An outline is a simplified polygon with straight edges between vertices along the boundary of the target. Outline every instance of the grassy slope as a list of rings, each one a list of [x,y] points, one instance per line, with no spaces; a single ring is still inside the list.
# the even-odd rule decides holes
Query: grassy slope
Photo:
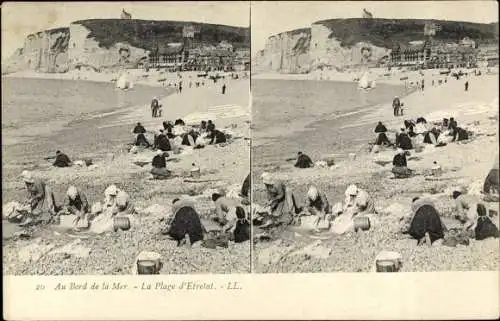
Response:
[[[108,48],[114,44],[120,42],[128,43],[132,46],[149,50],[152,48],[154,36],[159,43],[172,42],[178,42],[182,41],[182,32],[185,25],[191,24],[200,29],[200,33],[196,38],[197,41],[210,44],[216,44],[223,40],[229,41],[235,47],[249,47],[250,39],[250,33],[248,28],[235,27],[222,25],[206,24],[191,22],[169,21],[137,20],[107,19],[93,19],[73,22],[82,25],[91,30],[89,37],[95,38],[99,43],[101,47]]]
[[[330,37],[340,39],[343,46],[350,46],[360,42],[369,42],[379,47],[392,48],[393,43],[406,43],[417,40],[423,40],[423,35],[424,25],[429,20],[403,19],[373,19],[369,20],[356,18],[351,19],[336,19],[319,21],[314,23],[325,26],[332,30]],[[446,41],[457,41],[467,37],[471,38],[481,43],[490,43],[498,40],[498,23],[484,24],[464,22],[433,20],[431,21],[438,24],[443,28],[437,33],[434,39]]]

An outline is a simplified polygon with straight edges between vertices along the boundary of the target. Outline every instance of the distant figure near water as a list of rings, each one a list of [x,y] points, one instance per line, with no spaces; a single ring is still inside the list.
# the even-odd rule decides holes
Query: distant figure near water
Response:
[[[222,94],[224,95],[226,91],[226,84],[223,84],[222,89]]]

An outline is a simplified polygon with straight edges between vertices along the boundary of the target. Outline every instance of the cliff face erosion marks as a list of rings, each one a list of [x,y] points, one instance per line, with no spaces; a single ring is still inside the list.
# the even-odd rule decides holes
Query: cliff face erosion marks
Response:
[[[298,29],[271,36],[267,41],[265,48],[254,57],[254,71],[260,72],[267,71],[275,71],[283,73],[305,73],[326,67],[339,70],[364,64],[375,65],[380,61],[388,58],[393,45],[401,43],[406,44],[410,42],[424,39],[423,32],[426,20],[404,19],[354,19],[336,19],[320,21],[313,23],[310,28]],[[440,25],[441,29],[435,36],[436,40],[457,42],[467,36],[479,43],[498,41],[498,23],[490,24],[484,24],[450,21],[436,21],[430,21]]]
[[[18,49],[9,59],[3,69],[9,72],[23,70],[38,70],[42,72],[63,72],[67,70],[67,66],[68,54],[67,49],[70,36],[69,28],[58,28],[40,32],[27,36],[23,47]]]
[[[73,22],[68,27],[42,31],[28,36],[25,40],[24,46],[16,51],[3,65],[2,72],[7,73],[24,70],[32,70],[51,73],[58,72],[65,72],[71,69],[84,67],[96,70],[115,67],[135,67],[139,61],[147,56],[154,43],[184,42],[183,28],[188,25],[194,26],[197,31],[189,41],[196,44],[209,45],[216,45],[224,39],[233,44],[234,48],[249,47],[250,39],[250,33],[248,28],[196,23],[189,22],[111,19],[93,19]]]

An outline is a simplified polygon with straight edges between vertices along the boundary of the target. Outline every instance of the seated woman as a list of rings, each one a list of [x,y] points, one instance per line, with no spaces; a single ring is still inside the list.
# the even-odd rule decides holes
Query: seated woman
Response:
[[[145,133],[138,133],[136,137],[135,146],[140,146],[146,148],[152,147],[151,146],[151,145],[146,138],[144,134]]]
[[[177,241],[177,247],[186,244],[191,245],[198,241],[202,241],[204,237],[204,229],[199,216],[194,207],[194,204],[188,200],[173,199],[172,211],[173,215],[170,225],[167,221],[167,227],[162,233]],[[187,243],[188,239],[190,243]]]
[[[329,224],[331,217],[331,208],[325,193],[319,191],[317,187],[311,184],[308,191],[306,201],[306,207],[311,214],[317,217],[316,223],[315,224],[317,228],[321,221],[325,221]]]
[[[211,140],[210,141],[209,144],[215,144],[226,143],[227,141],[227,139],[224,133],[218,130],[214,129],[214,130],[209,131],[209,135],[206,137]]]
[[[267,198],[268,200],[265,206],[269,208],[272,221],[268,222],[271,224],[278,225],[288,225],[292,223],[295,215],[299,213],[301,209],[298,208],[293,194],[290,188],[287,188],[283,182],[278,180],[273,180],[268,173],[263,173],[261,177],[267,192]]]
[[[28,212],[20,215],[21,222],[20,223],[21,226],[29,225],[40,221],[47,223],[51,221],[56,214],[58,210],[52,190],[46,185],[45,181],[40,178],[34,176],[32,172],[28,171],[23,171],[22,176],[23,180],[25,183],[28,194],[28,198],[26,202],[28,210]]]
[[[465,230],[474,230],[477,219],[477,213],[476,208],[478,204],[481,204],[480,198],[473,195],[463,194],[459,191],[453,191],[452,196],[455,202],[455,208],[456,212],[455,217],[457,219],[462,223]]]
[[[453,137],[452,142],[459,141],[467,140],[469,139],[469,135],[467,131],[462,128],[458,127],[457,125],[453,125],[452,128],[452,135]]]
[[[156,142],[155,147],[160,150],[164,152],[172,150],[170,142],[164,132],[161,132],[156,138]]]
[[[236,206],[236,215],[237,219],[234,230],[233,229],[232,235],[235,243],[239,243],[244,242],[250,240],[250,224],[246,217],[246,213],[242,207],[238,206],[237,208]]]
[[[134,208],[131,202],[130,202],[128,194],[124,191],[118,188],[114,184],[107,187],[104,193],[105,194],[105,198],[103,203],[105,208],[109,209],[113,215],[120,214],[130,214],[134,212]]]
[[[387,136],[385,132],[378,132],[380,133],[376,133],[376,138],[375,145],[379,145],[377,146],[383,145],[390,146],[392,145]]]
[[[374,202],[371,196],[364,190],[360,188],[353,184],[350,184],[347,188],[345,192],[345,198],[344,202],[343,213],[350,212],[348,213],[353,215],[363,214],[372,214],[376,213]]]
[[[162,151],[163,150],[158,150],[153,158],[152,162],[152,166],[151,173],[152,174],[154,179],[165,179],[170,178],[171,174],[171,173],[166,167],[166,158],[168,155],[167,153]]]
[[[190,146],[194,147],[195,146],[198,135],[194,130],[190,130],[188,133],[184,134],[182,140],[181,144],[186,146]]]
[[[412,210],[412,215],[406,219],[405,226],[403,227],[402,232],[409,235],[418,241],[417,245],[421,245],[425,243],[430,246],[437,240],[444,238],[444,232],[445,228],[437,211],[434,205],[430,200],[422,199],[417,197],[413,199],[411,208]]]
[[[230,212],[235,210],[236,206],[240,204],[239,200],[231,198],[225,196],[220,193],[213,193],[211,198],[215,205],[215,216],[213,220],[218,222],[222,222],[222,223],[228,220],[228,216]],[[232,214],[235,216],[235,213]]]
[[[403,150],[399,148],[396,152],[396,154],[393,159],[393,165],[392,172],[395,176],[395,178],[407,178],[411,176],[412,174],[412,170],[410,170],[407,166],[406,152]]]
[[[439,134],[440,134],[438,130],[434,127],[431,131],[429,131],[424,134],[424,138],[423,143],[437,145]]]
[[[307,168],[314,167],[314,163],[313,162],[309,156],[299,151],[298,154],[297,160],[294,166],[294,167],[301,168]]]
[[[79,221],[85,218],[85,217],[90,211],[90,206],[88,202],[87,198],[83,192],[82,192],[74,186],[70,186],[67,191],[67,197],[65,205],[63,209],[68,213],[72,214],[77,216],[75,221],[75,225]]]
[[[402,128],[400,133],[397,135],[396,140],[396,147],[400,148],[404,150],[410,150],[413,148],[412,143],[412,141],[408,135],[403,128]]]
[[[474,231],[475,239],[478,240],[483,240],[490,237],[498,238],[500,235],[498,228],[491,220],[487,215],[485,206],[482,204],[477,204],[477,213],[478,217]]]
[[[73,164],[72,163],[68,156],[60,151],[58,151],[60,150],[56,151],[56,158],[53,164],[53,166],[58,167],[69,167]]]

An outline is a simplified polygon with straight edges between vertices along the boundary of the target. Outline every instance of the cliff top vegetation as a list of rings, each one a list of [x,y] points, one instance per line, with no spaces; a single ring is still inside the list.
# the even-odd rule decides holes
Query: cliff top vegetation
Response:
[[[426,22],[432,22],[442,27],[436,34],[434,38],[438,40],[455,42],[464,38],[468,37],[479,43],[487,43],[498,42],[498,23],[485,24],[455,21],[433,20],[405,19],[370,19],[352,18],[350,19],[335,19],[319,21],[314,23],[325,26],[331,30],[330,38],[336,38],[341,41],[341,45],[349,47],[360,42],[367,42],[379,47],[392,48],[394,44],[399,43],[407,44],[411,41],[422,40],[424,37],[423,30]]]
[[[92,19],[90,20],[81,20],[72,23],[82,25],[91,31],[88,37],[94,38],[98,42],[100,47],[107,48],[119,42],[128,43],[132,46],[148,50],[152,50],[155,39],[158,43],[181,42],[183,38],[183,28],[187,25],[192,25],[200,31],[195,34],[194,41],[205,44],[216,44],[223,40],[232,43],[234,48],[246,47],[250,47],[250,32],[249,28],[237,27],[223,25],[207,24],[194,22],[172,21],[138,20],[136,19],[127,20],[123,19]]]

